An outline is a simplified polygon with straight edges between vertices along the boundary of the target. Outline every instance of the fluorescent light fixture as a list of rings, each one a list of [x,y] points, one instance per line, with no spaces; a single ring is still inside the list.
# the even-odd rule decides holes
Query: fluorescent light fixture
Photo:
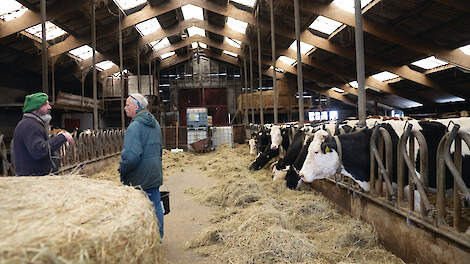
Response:
[[[276,66],[276,71],[281,73],[285,73],[285,71],[284,70],[277,67]],[[273,66],[270,66],[271,71],[273,68]]]
[[[324,33],[328,35],[329,35],[339,28],[339,27],[343,24],[339,22],[322,16],[318,16],[309,27],[310,28]]]
[[[123,10],[127,10],[135,7],[145,3],[148,2],[145,0],[113,0],[118,6],[119,8]]]
[[[236,31],[241,33],[245,33],[246,29],[248,25],[247,23],[239,20],[228,17],[227,20],[227,26]]]
[[[256,0],[230,0],[233,2],[240,3],[238,4],[244,5],[250,7],[252,7],[253,8],[256,2]]]
[[[60,36],[67,34],[67,32],[63,30],[62,29],[51,22],[50,21],[46,21],[46,40],[49,40],[54,39]],[[42,24],[39,24],[32,27],[25,29],[26,32],[39,38],[40,40],[42,37]]]
[[[470,55],[470,44],[459,48],[461,51],[467,55]]]
[[[85,60],[91,58],[93,55],[93,50],[90,46],[86,45],[82,45],[84,46],[79,47],[68,52],[75,57],[79,58],[81,60]]]
[[[198,27],[193,26],[187,29],[189,37],[191,37],[195,35],[199,35],[204,37],[205,35],[205,30]]]
[[[162,61],[163,60],[172,56],[175,55],[175,52],[172,51],[164,54],[163,53],[160,57]]]
[[[448,64],[448,63],[438,59],[433,56],[420,60],[416,61],[412,63],[411,64],[427,70],[433,69],[444,65]]]
[[[156,31],[161,28],[161,27],[156,17],[153,18],[140,23],[135,26],[138,32],[143,36],[149,35],[150,34]]]
[[[108,70],[108,69],[112,68],[115,64],[112,62],[108,60],[107,61],[103,61],[99,63],[96,64],[97,69],[100,71]]]
[[[300,42],[300,48],[301,54],[306,54],[314,48],[315,47],[311,45],[303,42]],[[296,40],[290,45],[289,49],[290,48],[294,50],[297,51],[297,41]]]
[[[465,99],[460,97],[454,96],[450,96],[452,97],[444,98],[436,100],[438,104],[439,103],[445,103],[456,102],[460,102],[465,101]]]
[[[154,51],[159,51],[159,50],[169,46],[171,45],[168,39],[166,37],[158,41],[154,41],[148,44],[151,46]]]
[[[202,48],[207,49],[207,45],[204,43],[199,42],[199,46]]]
[[[222,52],[226,54],[234,57],[238,57],[239,56],[235,53],[228,51],[225,50]]]
[[[336,5],[340,8],[348,12],[353,13],[355,12],[354,5],[354,0],[336,0],[332,2],[332,3]],[[373,0],[361,0],[361,9],[363,8]]]
[[[198,47],[198,43],[196,42],[195,42],[191,43],[192,50],[193,49],[194,49]]]
[[[200,7],[189,4],[186,5],[181,7],[184,19],[187,20],[192,19],[190,18],[195,18],[200,20],[204,20],[203,13],[203,9]]]
[[[351,81],[353,82],[349,82],[349,85],[357,89],[358,89],[358,82],[356,81]]]
[[[334,91],[335,91],[339,93],[344,93],[344,90],[336,87],[335,87],[330,88]]]
[[[287,64],[292,65],[297,61],[293,59],[285,56],[281,56],[280,55],[279,60]]]
[[[387,71],[383,71],[383,72],[372,75],[373,78],[379,81],[383,81],[382,82],[397,78],[399,77],[398,75],[391,73]]]
[[[225,36],[225,41],[230,45],[237,48],[241,48],[241,41],[240,41],[226,37]]]
[[[0,7],[0,19],[6,22],[10,21],[19,17],[25,13],[28,9],[21,4],[16,1],[12,0],[2,0],[2,3]]]

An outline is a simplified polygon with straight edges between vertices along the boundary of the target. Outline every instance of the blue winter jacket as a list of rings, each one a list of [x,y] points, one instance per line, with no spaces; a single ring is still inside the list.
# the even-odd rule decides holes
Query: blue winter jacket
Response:
[[[20,176],[42,176],[57,171],[57,164],[53,164],[53,156],[62,144],[66,142],[66,139],[64,135],[60,135],[50,138],[43,122],[37,115],[30,113],[25,113],[22,120],[19,122],[14,131],[13,156],[16,168],[16,174]]]
[[[143,189],[158,188],[162,183],[162,137],[160,125],[151,113],[147,112],[141,112],[134,117],[125,134],[119,169],[122,184],[133,186],[139,186]]]

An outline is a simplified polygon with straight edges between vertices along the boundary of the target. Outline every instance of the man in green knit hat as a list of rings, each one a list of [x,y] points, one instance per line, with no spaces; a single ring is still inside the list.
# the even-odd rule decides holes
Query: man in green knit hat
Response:
[[[43,176],[57,171],[57,166],[53,161],[53,153],[57,152],[61,145],[68,141],[71,144],[75,144],[73,138],[70,133],[64,132],[54,137],[49,137],[48,125],[51,119],[50,111],[52,107],[49,103],[47,94],[43,93],[35,93],[26,96],[23,109],[23,118],[17,125],[14,132],[13,157],[15,162],[16,172],[17,176]]]

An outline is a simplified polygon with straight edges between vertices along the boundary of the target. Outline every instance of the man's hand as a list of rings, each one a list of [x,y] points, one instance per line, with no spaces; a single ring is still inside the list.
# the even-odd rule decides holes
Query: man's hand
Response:
[[[61,132],[60,134],[64,135],[67,141],[68,142],[73,146],[75,146],[75,142],[72,136],[69,132]]]

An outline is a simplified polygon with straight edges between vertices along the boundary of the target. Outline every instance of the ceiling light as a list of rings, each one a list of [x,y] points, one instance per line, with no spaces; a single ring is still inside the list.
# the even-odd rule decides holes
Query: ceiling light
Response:
[[[141,35],[143,36],[148,35],[156,31],[161,28],[161,27],[156,17],[151,19],[147,20],[136,25],[136,28]]]
[[[230,45],[237,48],[241,48],[241,41],[240,41],[226,37],[225,36],[225,41]]]
[[[103,61],[99,63],[96,64],[97,69],[100,71],[107,70],[111,68],[115,65],[114,63],[108,60],[107,61]]]
[[[470,55],[470,44],[459,48],[461,51],[467,55]]]
[[[230,0],[233,2],[240,3],[238,4],[244,5],[250,7],[252,7],[253,8],[256,2],[256,0]]]
[[[448,63],[438,59],[433,56],[420,60],[416,61],[412,63],[411,64],[427,70],[433,69],[444,65],[448,64]]]
[[[184,19],[187,20],[192,19],[190,18],[195,18],[200,20],[204,20],[203,13],[203,9],[200,7],[189,4],[186,5],[181,7]]]
[[[69,51],[70,54],[82,60],[85,60],[91,58],[93,55],[93,50],[90,46],[86,45],[84,45],[80,47]]]
[[[168,38],[165,37],[159,41],[154,41],[148,44],[152,47],[152,49],[155,51],[159,51],[159,50],[169,46],[171,45],[168,39]]]
[[[235,53],[228,51],[225,50],[222,52],[226,54],[234,57],[238,57],[239,56]]]
[[[338,28],[343,24],[339,22],[319,15],[309,27],[310,28],[324,33],[328,35],[329,35],[338,29]]]
[[[54,39],[60,36],[67,34],[67,32],[63,30],[59,27],[52,23],[53,22],[46,21],[46,40],[49,40]],[[35,36],[40,39],[42,39],[42,24],[39,24],[24,30],[28,33]]]
[[[246,29],[248,25],[247,23],[239,20],[228,17],[227,20],[227,26],[236,31],[241,33],[245,33]]]
[[[287,64],[292,65],[297,61],[293,59],[285,56],[281,56],[280,55],[279,60]]]
[[[336,87],[335,87],[330,88],[334,91],[335,91],[339,93],[344,93],[344,90]]]
[[[163,60],[176,54],[174,53],[176,52],[171,51],[173,52],[170,52],[163,54],[160,56],[161,60]]]
[[[28,9],[21,4],[16,1],[12,0],[2,0],[2,3],[0,7],[0,19],[6,22],[7,22],[19,17],[25,13]]]
[[[387,71],[383,71],[383,72],[372,75],[373,78],[379,81],[383,81],[382,82],[397,78],[399,77],[398,75],[391,73]]]
[[[314,48],[315,47],[311,45],[303,42],[300,42],[300,48],[301,54],[306,54]],[[289,49],[290,48],[294,50],[297,51],[297,41],[296,40],[290,45]]]
[[[332,2],[332,3],[336,5],[340,8],[348,12],[353,13],[355,12],[354,5],[354,0],[336,0]],[[361,0],[361,10],[368,4],[373,0]]]
[[[205,35],[205,30],[198,27],[193,26],[187,29],[189,37],[191,37],[195,35],[199,35],[204,37]]]
[[[127,10],[143,4],[147,2],[146,0],[113,0],[118,6],[119,8],[123,10]]]

